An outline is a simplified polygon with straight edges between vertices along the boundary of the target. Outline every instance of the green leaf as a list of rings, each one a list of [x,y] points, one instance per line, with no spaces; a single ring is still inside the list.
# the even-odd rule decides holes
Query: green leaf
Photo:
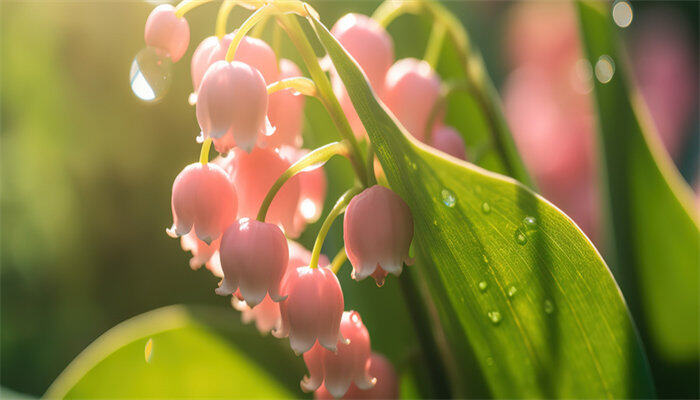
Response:
[[[589,60],[594,66],[602,56],[608,56],[616,66],[611,80],[605,84],[595,80],[595,96],[599,119],[599,137],[604,159],[603,167],[613,235],[610,248],[617,256],[612,265],[641,330],[646,343],[650,345],[652,362],[697,362],[700,350],[700,318],[699,314],[700,248],[697,216],[693,216],[692,193],[675,168],[653,129],[641,99],[632,89],[613,23],[608,3],[578,2],[583,39]],[[695,374],[693,381],[697,382],[697,366]],[[697,383],[692,389],[697,393]],[[665,369],[653,365],[654,369]]]
[[[299,388],[299,381],[305,372],[301,358],[294,356],[286,342],[270,337],[263,337],[251,326],[242,326],[235,312],[228,308],[196,307],[176,305],[162,308],[132,318],[109,330],[84,350],[59,376],[46,393],[46,398],[257,398],[299,398],[302,394]],[[147,348],[149,341],[151,345],[150,357]]]
[[[646,358],[625,303],[611,274],[596,249],[572,221],[551,204],[514,180],[439,154],[409,137],[376,99],[358,67],[322,24],[314,19],[316,32],[331,58],[369,135],[392,188],[407,202],[412,211],[415,225],[415,244],[422,261],[422,267],[406,268],[404,274],[417,275],[417,281],[428,286],[440,324],[434,327],[446,341],[442,349],[455,397],[480,396],[511,397],[586,397],[591,398],[652,397],[653,390]],[[478,392],[478,387],[461,383],[482,378],[488,392]]]

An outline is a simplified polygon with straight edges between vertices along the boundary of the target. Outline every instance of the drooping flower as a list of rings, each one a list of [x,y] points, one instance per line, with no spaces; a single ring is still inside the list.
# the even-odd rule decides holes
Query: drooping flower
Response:
[[[266,117],[268,98],[265,81],[259,71],[247,64],[235,61],[230,63],[223,61],[217,61],[209,67],[202,81],[197,98],[196,111],[197,119],[201,129],[203,138],[214,138],[217,151],[225,152],[229,149],[223,149],[215,142],[226,135],[235,141],[236,145],[248,152],[252,151],[260,134],[266,134],[269,130],[266,123]]]
[[[256,217],[263,200],[274,183],[291,164],[289,160],[285,159],[277,152],[271,149],[256,147],[250,154],[238,149],[234,150],[234,155],[228,168],[233,183],[239,193],[239,216],[252,218]],[[266,222],[282,225],[288,237],[295,237],[300,233],[296,228],[294,222],[295,213],[298,207],[300,195],[300,184],[298,179],[290,179],[282,187],[273,200],[266,215]]]
[[[463,138],[454,128],[443,125],[434,129],[431,136],[430,141],[431,146],[452,156],[466,161],[465,144]]]
[[[305,101],[305,96],[295,93],[291,88],[273,93],[269,97],[268,116],[272,125],[276,128],[274,134],[262,137],[263,145],[267,147],[278,147],[284,145],[291,146],[297,148],[301,146],[302,142],[301,134],[303,125],[303,112]],[[279,80],[296,77],[301,77],[302,73],[298,66],[291,61],[286,59],[281,59],[279,65]]]
[[[371,351],[369,334],[360,317],[356,311],[343,312],[340,328],[342,338],[338,340],[336,352],[329,351],[317,344],[309,351],[303,354],[309,373],[301,382],[301,389],[307,392],[315,391],[323,384],[330,394],[336,398],[339,398],[346,394],[351,384],[362,390],[372,389],[377,379],[370,374],[370,357]]]
[[[322,164],[306,169],[296,175],[291,179],[298,179],[300,187],[300,197],[297,211],[294,218],[296,231],[301,233],[306,224],[316,222],[321,215],[326,196],[327,182]],[[278,150],[282,156],[291,162],[296,162],[310,152],[306,149],[297,149],[290,146],[283,146]]]
[[[342,314],[344,306],[343,294],[337,278],[333,272],[327,267],[312,268],[305,266],[294,269],[288,274],[284,284],[283,293],[288,297],[280,303],[281,322],[280,328],[272,333],[279,338],[289,336],[291,349],[298,354],[305,353],[313,347],[316,341],[322,346],[332,351],[336,351]]]
[[[387,274],[391,273],[398,276],[402,271],[403,262],[410,263],[408,254],[413,235],[413,222],[410,210],[404,201],[395,193],[391,190],[382,186],[376,185],[366,189],[351,200],[347,208],[344,220],[344,240],[348,257],[353,267],[353,278],[359,281],[371,275],[375,278],[378,285],[382,284]]]
[[[225,228],[235,220],[238,207],[238,201],[235,189],[232,185],[226,172],[216,164],[209,163],[205,165],[195,163],[189,165],[179,173],[173,184],[172,197],[173,226],[166,231],[173,237],[183,236],[193,230],[198,238],[208,244],[220,237]]]
[[[225,277],[215,292],[220,295],[231,295],[238,289],[241,297],[249,306],[254,307],[261,303],[267,294],[273,301],[278,302],[285,298],[280,293],[280,285],[286,269],[289,258],[286,238],[280,229],[275,225],[245,218],[238,220],[225,230],[221,240],[220,253],[221,266]]]
[[[363,71],[375,93],[381,97],[383,93],[385,76],[394,59],[393,40],[386,30],[378,23],[365,15],[350,13],[340,18],[332,28],[331,32],[355,60]],[[366,132],[354,108],[347,92],[338,74],[332,71],[331,78],[333,89],[355,134],[361,136]]]
[[[408,132],[421,141],[425,138],[426,128],[432,111],[440,97],[441,87],[441,81],[437,74],[427,62],[411,58],[405,58],[394,63],[388,71],[386,77],[383,98],[387,106]],[[441,118],[436,118],[435,122],[439,124]]]
[[[399,393],[398,378],[393,366],[383,355],[376,353],[372,353],[370,357],[370,364],[369,373],[376,378],[376,384],[372,388],[365,390],[359,389],[355,384],[351,384],[343,399],[397,399]],[[323,385],[315,392],[314,397],[319,400],[333,399],[333,397]]]
[[[169,55],[173,62],[177,62],[182,57],[186,51],[190,40],[190,32],[188,23],[185,18],[178,18],[175,13],[175,8],[169,4],[161,4],[154,9],[150,14],[146,22],[144,38],[147,45],[153,47],[163,50]]]
[[[191,232],[181,237],[181,246],[183,250],[192,252],[192,257],[189,262],[190,267],[194,270],[200,269],[204,264],[208,270],[215,276],[221,278],[223,277],[223,273],[221,270],[218,251],[220,246],[220,238],[216,238],[210,245],[198,239],[195,234]]]
[[[267,85],[277,80],[279,73],[276,56],[272,49],[267,43],[260,39],[244,36],[237,49],[234,57],[234,61],[242,62],[260,71]],[[197,93],[203,77],[207,70],[213,63],[224,60],[234,34],[232,33],[219,38],[212,36],[205,38],[196,49],[192,57],[191,66],[191,70],[194,92]]]

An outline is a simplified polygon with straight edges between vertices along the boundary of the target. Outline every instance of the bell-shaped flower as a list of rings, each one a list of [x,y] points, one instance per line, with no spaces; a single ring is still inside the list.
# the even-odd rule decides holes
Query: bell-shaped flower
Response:
[[[275,53],[267,43],[260,39],[245,36],[240,42],[235,54],[234,61],[243,62],[260,71],[267,85],[268,84],[274,82],[278,79],[279,72]],[[202,41],[193,54],[191,64],[191,72],[194,91],[197,93],[203,77],[207,70],[213,63],[224,60],[229,47],[234,35],[232,32],[220,38],[213,36],[208,37]]]
[[[431,136],[430,141],[431,146],[452,156],[459,159],[466,160],[465,145],[463,138],[454,128],[443,125],[434,129]]]
[[[383,101],[406,130],[419,140],[423,141],[430,116],[441,94],[441,82],[437,74],[427,62],[411,58],[407,58],[398,61],[391,66],[386,76]],[[434,122],[439,123],[440,117]]]
[[[303,112],[305,101],[305,97],[291,89],[286,89],[269,95],[268,117],[271,123],[276,129],[273,135],[261,137],[264,146],[269,147],[279,147],[283,145],[291,146],[297,148],[301,146],[302,142]],[[298,66],[291,61],[286,59],[281,59],[279,65],[279,80],[290,78],[303,76]]]
[[[374,277],[378,285],[382,284],[388,272],[398,276],[402,271],[403,262],[411,263],[408,256],[410,246],[413,236],[413,222],[410,210],[404,201],[396,193],[385,187],[376,185],[366,189],[361,193],[353,198],[348,205],[344,220],[344,239],[348,258],[353,267],[352,277],[359,281],[370,275]]]
[[[221,278],[223,277],[223,273],[221,270],[218,251],[220,246],[220,237],[209,244],[208,244],[198,239],[192,231],[191,232],[181,237],[181,246],[183,250],[191,252],[192,256],[189,262],[190,267],[194,270],[200,269],[204,264],[208,270],[215,276]]]
[[[247,64],[235,61],[230,63],[223,61],[217,61],[209,67],[202,81],[197,98],[196,115],[204,138],[220,139],[225,135],[230,135],[238,147],[250,152],[255,145],[259,135],[267,133],[266,117],[268,98],[265,81],[259,71]]]
[[[289,272],[285,280],[283,292],[287,297],[284,301],[280,302],[281,322],[280,328],[272,333],[279,338],[289,336],[291,349],[297,354],[305,353],[312,348],[317,341],[322,346],[332,351],[336,351],[342,314],[344,306],[343,294],[337,278],[333,272],[327,267],[312,268],[304,266]]]
[[[394,55],[393,40],[386,30],[374,20],[362,14],[349,13],[340,18],[330,31],[354,59],[365,74],[375,93],[381,97],[383,93],[385,76],[393,61]],[[333,89],[352,128],[357,136],[362,136],[366,132],[354,108],[347,92],[340,78],[335,71],[331,69],[331,80]]]
[[[175,8],[169,4],[161,4],[154,9],[150,14],[146,22],[144,38],[147,45],[153,47],[163,50],[169,55],[173,62],[177,62],[185,53],[189,44],[190,36],[190,32],[188,23],[186,19],[177,17],[175,13]]]
[[[226,227],[234,221],[237,215],[238,201],[236,192],[230,181],[226,172],[216,164],[209,163],[205,165],[195,163],[187,166],[176,178],[173,184],[172,199],[173,226],[167,231],[170,236],[177,237],[185,235],[194,229],[196,236],[205,243],[210,244],[215,240],[220,237]]]
[[[342,399],[375,399],[377,400],[398,399],[399,389],[399,384],[397,375],[394,368],[388,359],[382,355],[377,353],[372,353],[370,357],[370,364],[369,373],[376,378],[376,384],[372,388],[365,390],[358,389],[356,385],[352,384]],[[334,398],[323,385],[314,393],[314,398],[320,400],[330,400]]]
[[[315,165],[306,169],[299,173],[293,178],[299,181],[300,189],[300,197],[297,211],[294,217],[296,232],[302,232],[306,224],[316,222],[321,215],[326,196],[327,184],[326,176],[322,165]],[[293,163],[297,161],[308,154],[310,150],[304,149],[299,149],[289,146],[281,146],[278,151],[281,155],[288,160]]]
[[[252,219],[242,218],[230,225],[224,233],[221,240],[220,253],[220,259],[224,277],[216,291],[220,295],[230,295],[238,290],[242,299],[253,308],[261,303],[267,294],[273,301],[278,302],[285,298],[280,293],[280,285],[287,267],[289,257],[286,238],[280,229],[276,225],[262,222]]]
[[[371,365],[370,358],[371,351],[369,334],[360,317],[356,311],[343,312],[340,328],[342,337],[338,340],[336,353],[317,345],[303,355],[309,373],[301,382],[301,389],[307,392],[315,391],[323,384],[330,394],[336,398],[339,398],[346,394],[351,384],[362,390],[372,389],[376,382],[376,378],[371,375],[369,370]]]
[[[277,152],[271,149],[257,147],[250,153],[236,149],[229,167],[232,181],[240,194],[239,201],[239,217],[256,217],[260,207],[268,191],[285,170],[291,166],[291,162],[283,157]],[[270,206],[266,215],[266,222],[281,225],[289,237],[295,237],[300,233],[293,222],[298,207],[300,195],[300,185],[299,180],[294,178],[287,181],[276,195]]]

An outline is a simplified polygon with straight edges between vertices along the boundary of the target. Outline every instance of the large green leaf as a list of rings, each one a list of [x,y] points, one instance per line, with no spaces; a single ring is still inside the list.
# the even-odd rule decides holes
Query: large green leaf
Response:
[[[606,185],[613,234],[610,249],[618,255],[612,264],[645,340],[651,347],[651,359],[665,365],[652,365],[655,372],[663,373],[669,369],[667,363],[697,363],[700,350],[700,301],[698,283],[700,279],[700,246],[697,216],[693,216],[692,193],[676,170],[645,115],[644,105],[637,94],[630,95],[632,86],[629,82],[622,53],[618,48],[618,42],[608,3],[579,2],[578,6],[584,43],[589,61],[595,66],[601,57],[607,56],[616,66],[612,79],[606,83],[596,80],[595,91],[599,120],[600,146],[603,151],[603,180]],[[697,394],[697,366],[694,379],[693,390]]]
[[[301,359],[294,356],[285,342],[269,337],[263,337],[251,326],[242,326],[233,310],[225,308],[178,306],[162,308],[137,316],[118,325],[101,336],[81,353],[52,384],[45,396],[49,398],[238,398],[297,398],[302,395],[298,385],[305,371]],[[150,356],[147,349],[150,340]]]
[[[628,310],[617,286],[599,253],[573,222],[550,203],[514,180],[439,154],[410,138],[376,99],[358,67],[322,24],[313,20],[316,32],[329,54],[370,137],[391,186],[410,205],[415,223],[415,243],[424,265],[405,271],[422,284],[427,284],[439,319],[440,338],[446,339],[443,353],[455,396],[538,397],[651,397],[653,393],[647,362]],[[488,392],[475,391],[479,386],[463,385],[465,381],[483,378]]]

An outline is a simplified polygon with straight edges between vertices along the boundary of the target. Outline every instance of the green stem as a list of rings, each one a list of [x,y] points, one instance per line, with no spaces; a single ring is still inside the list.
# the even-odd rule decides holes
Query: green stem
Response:
[[[193,9],[200,5],[204,4],[212,0],[184,0],[175,6],[175,13],[176,17],[181,18],[188,12]]]
[[[318,92],[318,97],[328,112],[341,135],[349,144],[352,154],[351,160],[357,176],[364,185],[367,186],[367,178],[361,149],[337,98],[333,92],[332,87],[329,80],[319,63],[318,58],[313,49],[299,23],[293,16],[285,15],[279,15],[278,19],[299,52],[307,67],[310,75],[316,85]]]
[[[251,29],[255,26],[255,24],[270,14],[273,9],[268,3],[258,9],[246,19],[243,23],[237,30],[226,53],[225,61],[230,62],[234,60],[236,50],[243,38],[248,32]]]
[[[347,155],[348,150],[347,145],[343,142],[335,142],[321,147],[309,153],[292,165],[280,176],[269,190],[261,205],[257,216],[257,220],[263,222],[265,221],[266,214],[275,196],[287,180],[307,168],[317,164],[322,164],[329,160],[333,155]]]
[[[338,272],[347,259],[347,256],[345,246],[343,246],[333,259],[331,263],[331,270],[337,275]]]
[[[304,77],[293,77],[280,80],[276,82],[272,83],[267,86],[267,93],[271,94],[275,92],[287,89],[292,89],[304,95],[313,97],[317,95],[316,86],[312,80]]]
[[[372,16],[372,18],[385,28],[395,19],[400,16],[407,13],[418,13],[423,5],[417,1],[384,1],[375,11]]]
[[[206,138],[202,144],[202,145],[200,153],[199,161],[202,165],[206,165],[208,163],[209,159],[209,154],[212,142],[212,138]]]
[[[447,30],[446,26],[436,21],[434,21],[428,41],[423,59],[430,64],[433,69],[437,69],[437,66],[442,48],[444,38],[446,34]]]
[[[316,238],[312,252],[310,264],[310,268],[317,268],[321,250],[324,241],[332,224],[337,217],[344,212],[348,204],[353,197],[360,192],[362,188],[356,186],[345,192],[338,200],[327,216],[322,225]]]
[[[219,39],[226,35],[226,30],[228,18],[231,11],[235,6],[236,3],[235,0],[225,0],[220,7],[219,11],[217,15],[216,23],[215,28],[215,34]]]

